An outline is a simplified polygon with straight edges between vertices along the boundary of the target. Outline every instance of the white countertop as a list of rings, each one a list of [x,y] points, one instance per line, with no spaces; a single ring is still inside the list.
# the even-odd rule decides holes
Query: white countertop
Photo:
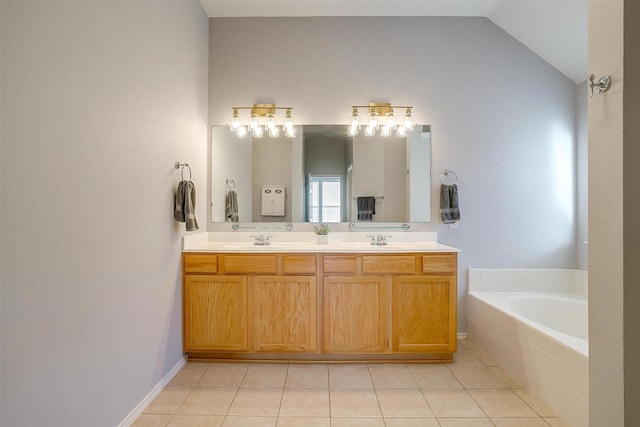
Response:
[[[351,252],[366,253],[395,253],[418,252],[459,252],[460,250],[437,242],[437,232],[401,232],[379,233],[355,232],[333,232],[329,234],[329,244],[317,244],[315,232],[277,232],[271,233],[249,232],[204,232],[183,237],[183,252],[242,252],[246,253],[273,252],[285,253],[290,252],[298,252],[347,253]],[[383,246],[370,245],[370,234],[384,234],[387,238],[388,244]],[[271,245],[267,246],[254,245],[254,235],[261,235],[270,236]]]

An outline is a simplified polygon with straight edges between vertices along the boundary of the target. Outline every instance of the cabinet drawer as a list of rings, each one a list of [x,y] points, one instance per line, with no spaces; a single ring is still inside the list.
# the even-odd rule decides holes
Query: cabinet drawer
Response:
[[[316,274],[316,255],[300,255],[302,256],[284,255],[283,258],[283,274]]]
[[[394,256],[386,255],[384,256],[363,256],[363,263],[362,267],[363,273],[416,273],[416,260],[414,255],[398,255]]]
[[[217,256],[209,254],[185,254],[183,258],[184,265],[184,269],[185,273],[217,273]]]
[[[277,257],[274,255],[226,255],[223,257],[224,269],[224,273],[261,273],[259,274],[270,273],[275,274],[277,271]]]
[[[456,270],[456,254],[435,254],[433,255],[427,255],[423,256],[423,273],[454,273]]]
[[[356,256],[323,256],[323,271],[327,273],[354,273],[357,271],[357,267]]]

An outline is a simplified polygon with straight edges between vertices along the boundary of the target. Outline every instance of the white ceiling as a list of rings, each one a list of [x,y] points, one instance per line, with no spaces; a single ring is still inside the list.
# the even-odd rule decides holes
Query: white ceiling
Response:
[[[588,0],[199,0],[209,17],[282,17],[305,16],[478,16],[488,18],[576,83],[584,82],[587,72]]]

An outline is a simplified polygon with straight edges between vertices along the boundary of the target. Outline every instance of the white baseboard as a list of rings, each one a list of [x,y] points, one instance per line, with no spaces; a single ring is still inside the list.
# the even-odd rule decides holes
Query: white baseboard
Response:
[[[467,333],[457,333],[457,339],[460,340],[466,340],[467,338]]]
[[[134,409],[119,425],[118,427],[129,427],[136,419],[165,387],[185,365],[187,362],[187,356],[184,356],[171,370],[149,393]]]

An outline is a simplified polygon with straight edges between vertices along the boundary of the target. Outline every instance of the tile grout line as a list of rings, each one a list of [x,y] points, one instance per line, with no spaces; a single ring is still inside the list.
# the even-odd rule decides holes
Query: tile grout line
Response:
[[[424,393],[424,391],[420,386],[414,374],[411,369],[407,366],[407,370],[408,369],[410,374],[417,386],[419,390],[429,409],[438,423],[439,424],[440,424],[437,420],[435,413],[431,407],[427,398]],[[456,380],[457,382],[457,377]]]
[[[280,402],[276,416],[276,427],[280,418],[280,414],[284,397],[284,392],[286,388],[287,381],[289,374],[290,363],[286,363],[287,368],[283,384],[282,392],[280,400]]]
[[[247,363],[247,366],[242,377],[239,382],[239,383],[235,389],[235,392],[233,397],[227,409],[225,414],[223,416],[223,420],[221,426],[225,426],[224,425],[229,415],[229,413],[230,409],[234,402],[237,395],[248,372],[250,367],[251,367],[251,363]]]

